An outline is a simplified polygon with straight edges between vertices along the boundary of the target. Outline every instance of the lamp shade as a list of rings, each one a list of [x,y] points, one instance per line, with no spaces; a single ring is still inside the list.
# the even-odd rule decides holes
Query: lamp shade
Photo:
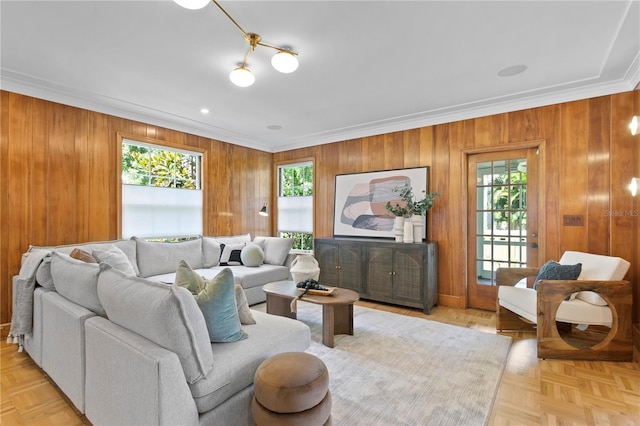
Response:
[[[272,57],[271,62],[273,67],[278,71],[282,73],[290,73],[294,71],[298,68],[298,61],[295,55],[288,51],[280,51]]]
[[[239,67],[235,69],[230,73],[229,77],[233,84],[240,87],[247,87],[252,85],[255,81],[255,77],[248,68],[247,68],[243,67]]]
[[[210,1],[211,0],[174,0],[174,2],[184,8],[192,10],[196,10],[204,8]]]

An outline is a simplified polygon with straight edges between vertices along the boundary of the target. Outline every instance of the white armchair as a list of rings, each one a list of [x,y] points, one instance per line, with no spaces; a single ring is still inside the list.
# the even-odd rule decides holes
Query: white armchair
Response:
[[[582,270],[577,280],[542,280],[537,283],[537,290],[533,289],[533,281],[538,274],[540,268],[498,268],[497,273],[498,292],[496,330],[536,331],[538,342],[538,357],[543,358],[587,359],[627,361],[632,359],[632,332],[631,328],[632,290],[629,281],[622,281],[630,266],[629,262],[621,258],[573,251],[566,251],[558,263],[562,265],[582,264]],[[602,341],[589,347],[571,345],[561,337],[556,323],[608,326],[611,330]]]

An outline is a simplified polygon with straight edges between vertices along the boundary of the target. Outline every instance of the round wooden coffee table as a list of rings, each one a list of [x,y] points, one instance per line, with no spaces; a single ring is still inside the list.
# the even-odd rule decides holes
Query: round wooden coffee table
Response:
[[[299,299],[305,302],[321,305],[323,310],[322,327],[323,336],[322,343],[328,347],[334,347],[334,335],[339,334],[353,335],[354,331],[353,324],[353,305],[359,298],[359,294],[349,289],[337,288],[331,296],[308,294]],[[291,311],[291,301],[297,298],[302,292],[296,288],[296,283],[292,281],[279,281],[264,285],[263,289],[266,294],[266,309],[267,313],[296,319],[296,313]]]

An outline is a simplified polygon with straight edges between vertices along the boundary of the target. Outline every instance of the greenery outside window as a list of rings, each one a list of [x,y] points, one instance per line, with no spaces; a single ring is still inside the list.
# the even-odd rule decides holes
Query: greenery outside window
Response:
[[[294,238],[292,251],[310,253],[313,249],[313,162],[308,162],[278,166],[278,195],[277,212],[278,220],[277,226],[279,237]]]
[[[123,139],[122,144],[121,170],[122,176],[122,238],[137,236],[150,239],[173,240],[183,239],[202,234],[203,226],[203,200],[201,174],[202,153],[183,150]]]

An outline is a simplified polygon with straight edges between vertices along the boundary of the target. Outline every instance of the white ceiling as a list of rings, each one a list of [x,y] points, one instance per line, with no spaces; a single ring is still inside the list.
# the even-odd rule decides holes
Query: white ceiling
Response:
[[[253,86],[239,89],[230,82],[228,73],[241,62],[248,46],[241,33],[213,3],[198,11],[185,10],[171,1],[0,1],[1,34],[1,89],[76,106],[271,152],[285,150],[631,90],[640,82],[640,0],[626,1],[262,1],[221,0],[221,4],[246,31],[260,34],[266,43],[290,48],[299,53],[300,68],[292,74],[280,74],[269,65],[274,51],[258,46],[247,62],[257,79]],[[499,70],[516,65],[527,65],[525,72],[509,77],[498,77]],[[207,116],[199,111],[204,107],[211,111]]]

